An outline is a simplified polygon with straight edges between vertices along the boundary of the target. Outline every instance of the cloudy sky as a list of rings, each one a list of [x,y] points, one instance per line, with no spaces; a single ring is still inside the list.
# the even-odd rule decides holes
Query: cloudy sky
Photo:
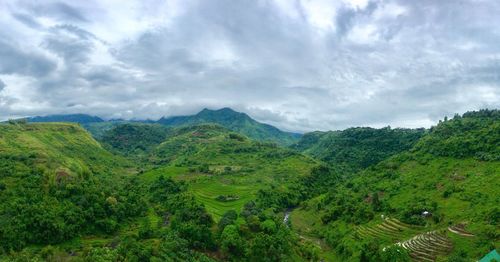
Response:
[[[56,1],[25,1],[1,0],[0,5],[0,119],[59,113],[88,113],[107,118],[155,119],[159,117],[195,113],[205,107],[211,108],[230,107],[247,113],[256,119],[292,131],[341,129],[351,126],[375,126],[428,127],[445,116],[476,109],[500,108],[500,1],[492,0],[405,0],[186,0],[130,1],[114,0]]]

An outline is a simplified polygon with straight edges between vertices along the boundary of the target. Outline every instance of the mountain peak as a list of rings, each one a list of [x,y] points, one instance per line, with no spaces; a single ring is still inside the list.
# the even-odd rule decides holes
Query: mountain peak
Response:
[[[222,108],[213,110],[213,109],[204,108],[204,109],[200,111],[197,115],[210,114],[243,114],[245,113],[238,112],[228,107],[224,107]]]
[[[216,110],[205,108],[195,115],[189,116],[182,116],[158,119],[158,123],[169,126],[185,126],[209,123],[217,124],[235,132],[241,133],[253,139],[263,141],[273,141],[283,145],[287,145],[296,142],[298,138],[296,134],[281,131],[275,127],[266,124],[260,123],[249,116],[246,113],[238,112],[228,107],[224,107]]]

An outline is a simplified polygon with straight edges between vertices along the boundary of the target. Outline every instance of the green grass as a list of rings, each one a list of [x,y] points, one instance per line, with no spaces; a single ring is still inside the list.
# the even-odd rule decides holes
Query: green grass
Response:
[[[197,200],[204,204],[208,212],[212,214],[215,220],[218,221],[225,212],[231,210],[240,211],[245,203],[255,198],[255,194],[259,187],[258,185],[251,185],[233,184],[229,181],[235,181],[228,178],[228,183],[224,183],[224,178],[211,178],[200,179],[190,185],[190,189],[193,193]],[[239,199],[231,201],[223,202],[215,198],[220,195],[235,195],[239,197]]]
[[[228,175],[210,175],[193,172],[189,172],[188,168],[184,167],[166,166],[160,168],[154,169],[139,175],[140,179],[146,183],[150,183],[161,176],[168,177],[178,181],[185,181],[189,182],[189,189],[200,203],[203,203],[209,212],[217,222],[227,210],[234,210],[239,212],[245,203],[255,198],[255,193],[261,187],[258,185],[251,185],[240,183],[239,179]],[[218,195],[236,195],[240,199],[226,202],[215,200]]]
[[[79,124],[63,123],[35,123],[31,124],[0,124],[0,155],[9,156],[16,156],[24,158],[34,158],[37,166],[56,171],[61,169],[76,174],[82,174],[88,172],[103,174],[116,173],[129,173],[128,168],[133,167],[124,158],[114,155],[102,148],[100,144],[87,132]]]
[[[142,174],[138,175],[141,180],[142,181],[146,183],[150,183],[152,182],[161,176],[163,176],[166,178],[172,178],[179,179],[179,176],[183,175],[188,173],[188,168],[184,167],[166,166],[150,170]]]

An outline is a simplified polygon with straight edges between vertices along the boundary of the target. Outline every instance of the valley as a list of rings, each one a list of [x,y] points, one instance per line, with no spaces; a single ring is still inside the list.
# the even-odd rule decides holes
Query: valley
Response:
[[[0,123],[0,260],[13,261],[476,261],[500,245],[499,219],[500,215],[500,112],[496,110],[475,111],[443,121],[429,129],[351,128],[345,130],[307,133],[302,136],[259,123],[245,114],[226,108],[218,110],[204,110],[193,116],[163,118],[157,121],[104,120],[84,115],[36,117]]]

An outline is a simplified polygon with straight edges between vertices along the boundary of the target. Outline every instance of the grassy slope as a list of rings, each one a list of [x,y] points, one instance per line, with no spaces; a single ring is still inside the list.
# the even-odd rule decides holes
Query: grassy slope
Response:
[[[127,167],[128,165],[125,159],[115,156],[102,148],[100,144],[92,138],[93,137],[77,124],[67,123],[34,123],[17,125],[3,124],[0,125],[0,155],[11,155],[35,158],[38,166],[44,167],[50,170],[65,169],[75,173],[90,172],[95,174],[114,173],[117,169]]]
[[[282,186],[292,179],[301,176],[309,174],[311,168],[316,165],[316,161],[286,149],[278,148],[272,144],[260,143],[239,135],[230,138],[230,132],[222,127],[213,125],[204,125],[182,129],[174,136],[168,139],[155,149],[152,159],[158,163],[164,163],[168,166],[150,171],[142,175],[144,179],[148,180],[162,174],[172,175],[178,179],[189,180],[190,188],[198,200],[205,204],[207,208],[214,216],[217,221],[226,210],[233,209],[239,211],[244,204],[255,197],[255,193],[260,189],[271,184]],[[227,202],[222,202],[215,199],[218,195],[237,195],[239,199]],[[208,166],[208,172],[199,172],[200,166]]]

